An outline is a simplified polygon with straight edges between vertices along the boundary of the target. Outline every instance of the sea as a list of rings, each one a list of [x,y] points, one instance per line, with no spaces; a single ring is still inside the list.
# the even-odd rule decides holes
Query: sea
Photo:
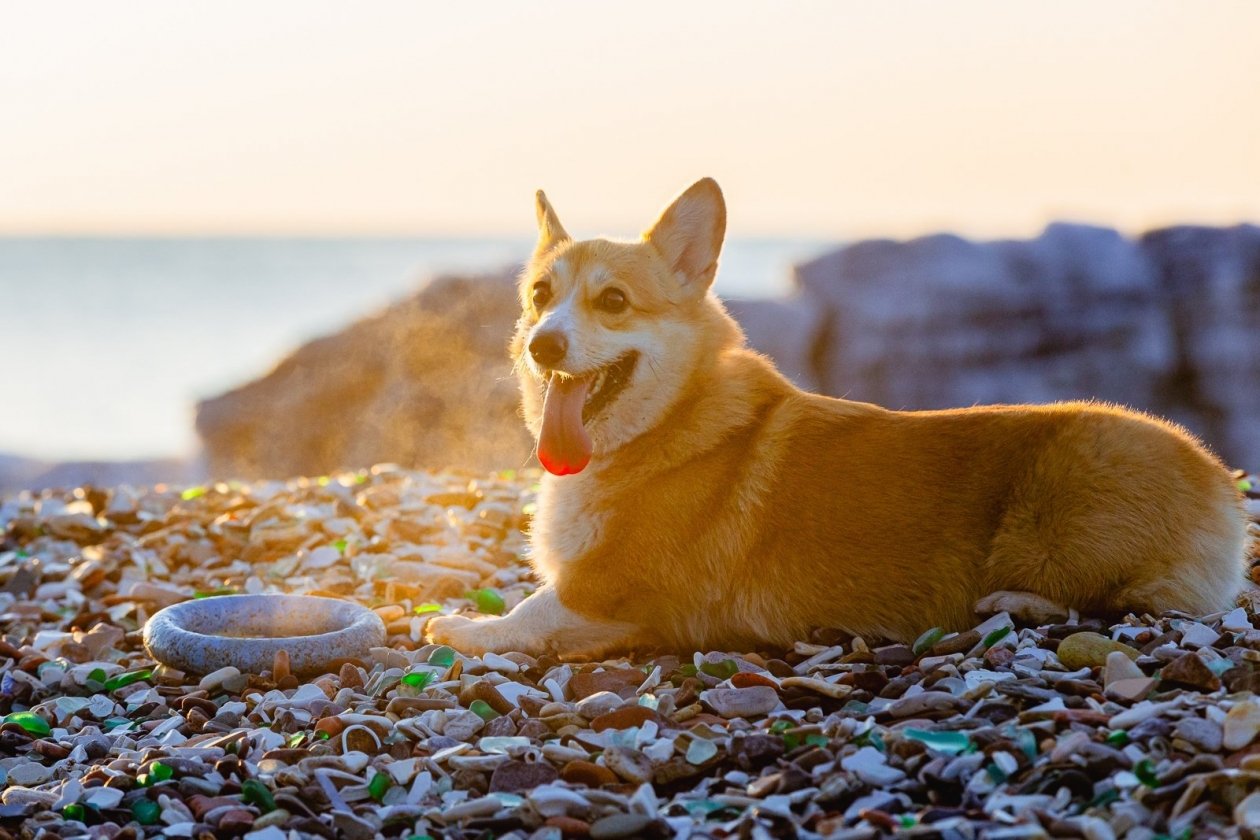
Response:
[[[310,339],[333,332],[408,295],[436,274],[491,272],[520,264],[529,254],[531,242],[507,238],[150,238],[0,237],[0,454],[51,461],[190,458],[197,450],[193,419],[195,403],[267,373],[289,350]],[[791,289],[791,266],[833,247],[821,240],[735,238],[725,244],[715,288],[725,298],[773,297]]]

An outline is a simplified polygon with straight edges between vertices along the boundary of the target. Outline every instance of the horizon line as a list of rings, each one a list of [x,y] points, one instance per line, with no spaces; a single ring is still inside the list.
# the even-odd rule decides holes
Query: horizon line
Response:
[[[491,230],[479,232],[452,232],[399,229],[364,230],[351,228],[337,229],[222,229],[205,228],[173,230],[136,229],[118,230],[77,229],[71,230],[33,229],[29,230],[0,228],[0,240],[351,240],[439,240],[472,242],[487,241],[532,243],[535,234],[510,233]],[[866,240],[908,241],[942,235],[952,235],[976,241],[998,241],[1036,238],[1055,225],[1079,226],[1113,230],[1123,235],[1135,238],[1153,231],[1179,227],[1202,227],[1223,229],[1260,225],[1260,218],[1237,217],[1228,222],[1185,219],[1133,226],[1065,216],[1049,218],[1018,233],[984,232],[965,225],[951,226],[944,225],[908,232],[858,232],[848,235],[810,230],[789,232],[765,231],[728,233],[725,241],[792,241],[826,243],[853,243]],[[611,238],[626,239],[616,234],[599,233],[574,237],[578,239]]]

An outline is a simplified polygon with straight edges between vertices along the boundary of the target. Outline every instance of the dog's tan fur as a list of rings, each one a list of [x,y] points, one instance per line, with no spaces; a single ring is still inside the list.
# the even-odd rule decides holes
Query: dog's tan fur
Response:
[[[638,646],[739,649],[788,645],[819,625],[906,642],[931,625],[960,630],[975,624],[974,607],[1039,609],[1062,604],[1089,613],[1178,610],[1200,614],[1231,606],[1243,584],[1246,529],[1240,497],[1226,470],[1190,434],[1171,424],[1117,407],[1088,403],[903,412],[800,392],[765,359],[747,348],[742,333],[710,291],[726,220],[718,185],[706,178],[682,194],[640,242],[571,241],[542,193],[538,196],[540,244],[521,281],[522,314],[512,348],[521,380],[525,421],[538,434],[547,372],[529,359],[528,341],[542,327],[567,329],[571,351],[555,369],[579,376],[635,349],[641,354],[630,383],[604,414],[587,423],[594,455],[578,475],[545,476],[532,535],[532,560],[544,586],[505,618],[482,620],[446,616],[430,622],[430,637],[468,651],[502,649],[586,656]],[[600,311],[593,303],[609,284],[624,291],[631,305],[619,315]],[[530,301],[539,282],[549,283],[553,300],[540,311]]]

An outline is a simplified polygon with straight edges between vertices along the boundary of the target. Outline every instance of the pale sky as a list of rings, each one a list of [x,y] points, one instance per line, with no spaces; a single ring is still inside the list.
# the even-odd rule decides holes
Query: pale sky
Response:
[[[981,235],[1026,235],[1054,217],[1094,221],[1130,229],[1183,220],[1219,223],[1260,219],[1260,2],[1096,2],[640,2],[259,2],[3,2],[0,8],[0,233],[301,233],[526,234],[532,227],[532,191],[543,186],[574,233],[634,234],[678,188],[703,175],[715,176],[727,191],[732,233],[823,236],[904,235],[945,228]]]

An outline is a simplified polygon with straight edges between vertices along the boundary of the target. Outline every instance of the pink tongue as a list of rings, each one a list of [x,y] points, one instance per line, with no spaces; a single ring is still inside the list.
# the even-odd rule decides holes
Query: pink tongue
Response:
[[[582,413],[589,385],[589,379],[564,379],[554,378],[546,392],[538,451],[539,460],[547,471],[556,475],[566,475],[580,472],[588,463],[592,454],[592,444],[582,422]]]

